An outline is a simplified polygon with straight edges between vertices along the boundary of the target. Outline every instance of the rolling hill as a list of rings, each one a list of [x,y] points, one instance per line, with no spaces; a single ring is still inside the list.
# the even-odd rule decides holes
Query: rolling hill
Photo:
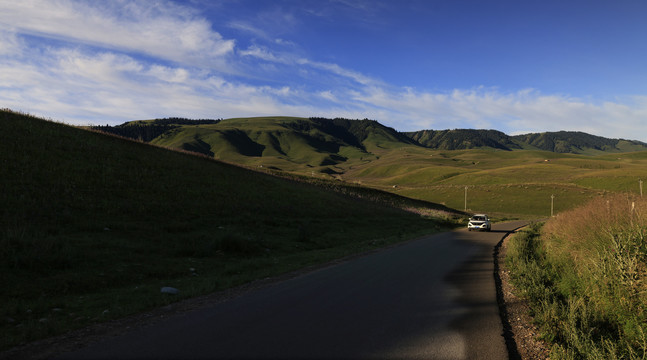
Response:
[[[222,120],[194,121],[183,119],[163,119],[130,122],[114,127],[94,127],[94,129],[148,142],[156,145],[202,153],[208,156],[251,166],[261,166],[272,169],[294,171],[304,167],[318,173],[337,174],[343,171],[337,165],[366,161],[375,158],[374,150],[399,147],[403,145],[418,145],[415,141],[391,128],[382,125],[372,120],[358,120],[311,118],[272,117],[274,118],[242,118]]]
[[[496,130],[430,130],[400,133],[375,121],[339,119],[267,117],[218,120],[208,124],[197,122],[181,124],[151,140],[154,144],[200,152],[209,156],[255,168],[262,168],[316,178],[335,178],[410,197],[443,204],[456,209],[464,209],[465,187],[471,188],[467,209],[504,214],[544,215],[552,195],[559,195],[556,209],[564,211],[606,192],[636,191],[639,179],[647,177],[647,145],[637,141],[609,139],[578,132],[557,132],[510,136]],[[149,120],[135,124],[170,125],[169,121]]]
[[[458,129],[454,130],[427,130],[404,133],[415,140],[421,145],[431,149],[454,150],[481,148],[488,148],[512,151],[513,150],[543,150],[552,152],[591,155],[599,155],[605,153],[614,153],[640,151],[647,151],[647,144],[639,141],[619,139],[610,139],[581,132],[567,131],[535,133],[511,136],[499,131],[491,130]]]
[[[596,155],[603,153],[615,153],[622,152],[643,151],[647,150],[647,144],[638,141],[619,139],[612,139],[596,136],[581,132],[564,131],[556,132],[535,133],[513,136],[512,139],[542,150],[560,153],[587,154]]]
[[[509,136],[502,132],[494,130],[455,129],[457,130],[427,130],[404,133],[422,146],[433,149],[450,150],[457,150],[477,148],[490,148],[510,151],[516,149],[523,149],[522,145]]]
[[[620,139],[611,139],[579,132],[567,131],[536,133],[512,136],[496,130],[459,129],[449,130],[425,130],[401,133],[372,120],[361,120],[313,118],[266,117],[256,118],[217,120],[192,120],[177,118],[130,122],[114,127],[95,127],[95,129],[162,145],[181,148],[214,156],[221,151],[230,156],[236,153],[247,157],[282,156],[294,160],[303,157],[303,152],[298,156],[289,153],[293,143],[300,150],[329,155],[319,158],[320,162],[332,164],[349,159],[339,151],[352,149],[366,155],[376,148],[393,148],[405,145],[416,145],[435,150],[455,150],[487,148],[510,151],[519,150],[542,150],[559,153],[594,155],[647,150],[647,144],[639,141]]]

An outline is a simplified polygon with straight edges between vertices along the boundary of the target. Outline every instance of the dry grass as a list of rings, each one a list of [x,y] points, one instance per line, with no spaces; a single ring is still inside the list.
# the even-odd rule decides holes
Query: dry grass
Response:
[[[645,281],[647,270],[647,201],[627,195],[616,195],[596,199],[582,207],[562,213],[545,224],[540,236],[532,236],[516,239],[508,263],[513,266],[513,277],[532,304],[535,319],[540,325],[545,339],[554,343],[550,359],[644,359],[647,355],[647,285]]]
[[[588,267],[593,266],[592,262],[596,262],[599,256],[624,245],[618,243],[618,236],[627,232],[638,233],[647,227],[647,199],[625,194],[615,194],[609,196],[596,198],[586,205],[563,213],[547,222],[543,229],[543,237],[551,240],[544,243],[549,254],[566,254],[578,265],[578,270],[583,271]]]

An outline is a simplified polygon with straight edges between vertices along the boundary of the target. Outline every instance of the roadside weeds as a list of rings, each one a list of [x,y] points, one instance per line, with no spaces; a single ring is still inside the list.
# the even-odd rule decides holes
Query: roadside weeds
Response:
[[[504,330],[504,335],[509,354],[509,359],[514,360],[543,360],[549,358],[550,348],[545,342],[539,339],[539,329],[533,324],[533,320],[530,315],[530,308],[526,300],[522,299],[515,295],[515,289],[511,282],[510,273],[506,266],[505,261],[507,250],[507,243],[511,236],[514,236],[514,232],[503,238],[500,243],[496,246],[494,251],[495,273],[495,279],[497,291],[497,297]]]

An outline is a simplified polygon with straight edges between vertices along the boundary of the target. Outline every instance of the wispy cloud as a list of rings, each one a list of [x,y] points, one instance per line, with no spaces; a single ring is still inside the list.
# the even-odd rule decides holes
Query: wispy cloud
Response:
[[[242,56],[249,56],[257,58],[265,61],[279,63],[288,64],[292,65],[294,62],[294,60],[287,57],[281,56],[274,53],[267,48],[256,45],[252,45],[245,50],[241,50],[237,53]]]
[[[350,79],[357,83],[361,85],[368,86],[374,84],[379,81],[352,70],[346,69],[338,65],[338,64],[314,61],[302,58],[297,61],[299,65],[307,65],[313,68],[319,69],[338,76],[348,79]]]
[[[14,32],[0,29],[0,56],[4,56],[9,57],[22,54],[23,45]]]
[[[161,7],[150,1],[125,2],[121,1],[89,2],[66,0],[55,1],[41,0],[25,0],[21,1],[0,1],[0,24],[24,34],[65,41],[76,44],[85,44],[105,48],[144,54],[172,61],[209,67],[213,60],[231,53],[236,41],[224,39],[219,33],[213,31],[209,22],[189,9],[168,3]]]
[[[88,54],[73,50],[54,50],[45,54],[50,60],[37,66],[22,62],[0,63],[0,72],[11,75],[0,80],[0,101],[10,107],[45,115],[53,113],[65,114],[63,120],[78,123],[96,122],[100,123],[107,122],[115,123],[135,119],[170,116],[207,117],[228,117],[237,113],[259,115],[274,113],[282,104],[274,98],[287,95],[286,88],[258,87],[228,81],[221,77],[198,69],[166,66],[145,63],[126,55],[118,55],[111,53]]]
[[[317,1],[307,4],[310,6],[301,6],[300,11],[314,16],[322,18],[346,21],[352,21],[361,24],[370,26],[383,23],[383,19],[379,15],[388,8],[383,1],[371,0],[331,0],[327,1]],[[399,6],[409,6],[405,3],[399,4]]]

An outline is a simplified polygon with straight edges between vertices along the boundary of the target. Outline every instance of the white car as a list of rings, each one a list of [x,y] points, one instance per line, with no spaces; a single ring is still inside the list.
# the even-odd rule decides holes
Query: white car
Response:
[[[469,231],[476,230],[480,230],[491,231],[491,224],[489,219],[487,215],[483,214],[474,214],[469,220],[468,225],[468,229]]]

